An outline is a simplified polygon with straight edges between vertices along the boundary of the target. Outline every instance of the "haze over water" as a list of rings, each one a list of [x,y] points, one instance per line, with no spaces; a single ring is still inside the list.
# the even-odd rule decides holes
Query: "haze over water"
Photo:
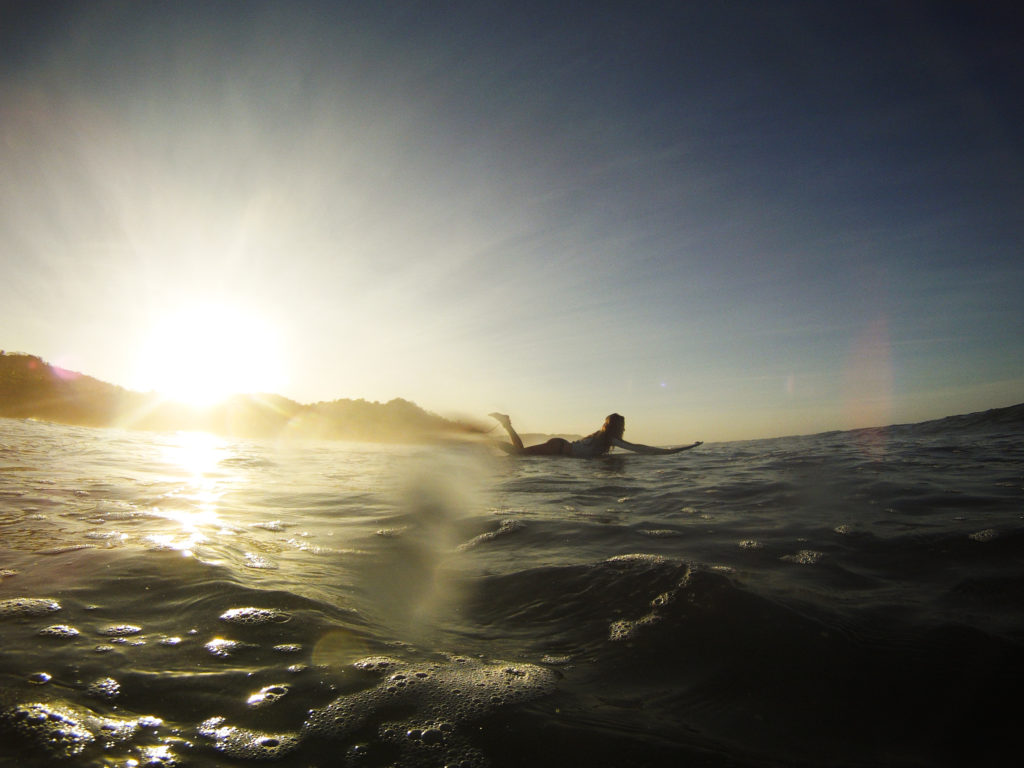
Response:
[[[1019,408],[923,425],[760,441],[710,444],[674,457],[615,454],[596,460],[508,458],[485,449],[229,440],[196,433],[137,433],[0,419],[0,766],[229,766],[271,758],[280,766],[741,765],[949,766],[1008,763],[1016,753],[1015,685],[1024,670],[1023,427]]]

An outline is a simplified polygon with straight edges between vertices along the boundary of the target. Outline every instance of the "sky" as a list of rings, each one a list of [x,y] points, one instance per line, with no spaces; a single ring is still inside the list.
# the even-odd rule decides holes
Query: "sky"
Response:
[[[272,391],[304,403],[342,398],[407,399],[444,416],[509,412],[520,431],[590,433],[614,410],[627,416],[627,439],[654,444],[745,439],[918,421],[1024,402],[1024,52],[1024,10],[1012,3],[908,2],[494,2],[7,2],[0,18],[0,346],[127,387],[200,400],[230,391]]]

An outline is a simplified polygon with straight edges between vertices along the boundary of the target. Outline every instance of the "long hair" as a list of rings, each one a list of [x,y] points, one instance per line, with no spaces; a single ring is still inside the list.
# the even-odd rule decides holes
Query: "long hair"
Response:
[[[601,428],[584,439],[594,438],[598,441],[602,447],[600,453],[603,454],[612,449],[612,439],[622,439],[624,433],[625,423],[625,418],[617,413],[614,413],[607,416]]]

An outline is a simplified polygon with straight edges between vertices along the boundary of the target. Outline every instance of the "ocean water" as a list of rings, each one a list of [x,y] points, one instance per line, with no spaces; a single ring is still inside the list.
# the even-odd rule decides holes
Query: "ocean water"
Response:
[[[927,766],[1017,764],[1024,658],[1024,420],[1019,409],[920,425],[716,445],[665,458],[617,453],[597,460],[509,458],[475,446],[408,446],[240,441],[192,433],[140,433],[0,419],[0,765],[7,766],[658,766]]]

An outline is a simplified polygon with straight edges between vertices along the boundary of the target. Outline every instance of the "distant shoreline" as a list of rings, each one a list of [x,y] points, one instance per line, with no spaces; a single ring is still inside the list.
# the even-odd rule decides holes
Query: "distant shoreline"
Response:
[[[210,407],[195,407],[175,402],[155,393],[140,393],[49,364],[35,355],[0,352],[0,417],[36,419],[77,426],[114,427],[152,431],[198,430],[226,436],[262,438],[303,437],[389,443],[413,443],[478,435],[486,431],[486,427],[440,417],[400,397],[385,403],[343,399],[306,405],[274,394],[238,394]]]
[[[33,419],[77,426],[125,428],[152,431],[196,430],[231,437],[271,438],[296,437],[387,443],[423,443],[455,439],[505,440],[490,424],[444,418],[400,397],[384,403],[359,399],[343,399],[306,405],[275,394],[237,394],[214,406],[195,407],[172,401],[156,393],[138,393],[77,372],[56,367],[31,354],[0,352],[0,417]],[[937,430],[1001,425],[1024,427],[1024,403],[1016,405],[945,417],[914,424],[931,426]],[[525,444],[541,443],[555,436],[574,441],[581,435],[556,433],[526,433],[521,436]],[[835,430],[785,437],[808,437],[840,431],[861,432],[903,428],[911,424],[896,424],[846,430]],[[752,442],[778,438],[754,438],[732,442]]]

